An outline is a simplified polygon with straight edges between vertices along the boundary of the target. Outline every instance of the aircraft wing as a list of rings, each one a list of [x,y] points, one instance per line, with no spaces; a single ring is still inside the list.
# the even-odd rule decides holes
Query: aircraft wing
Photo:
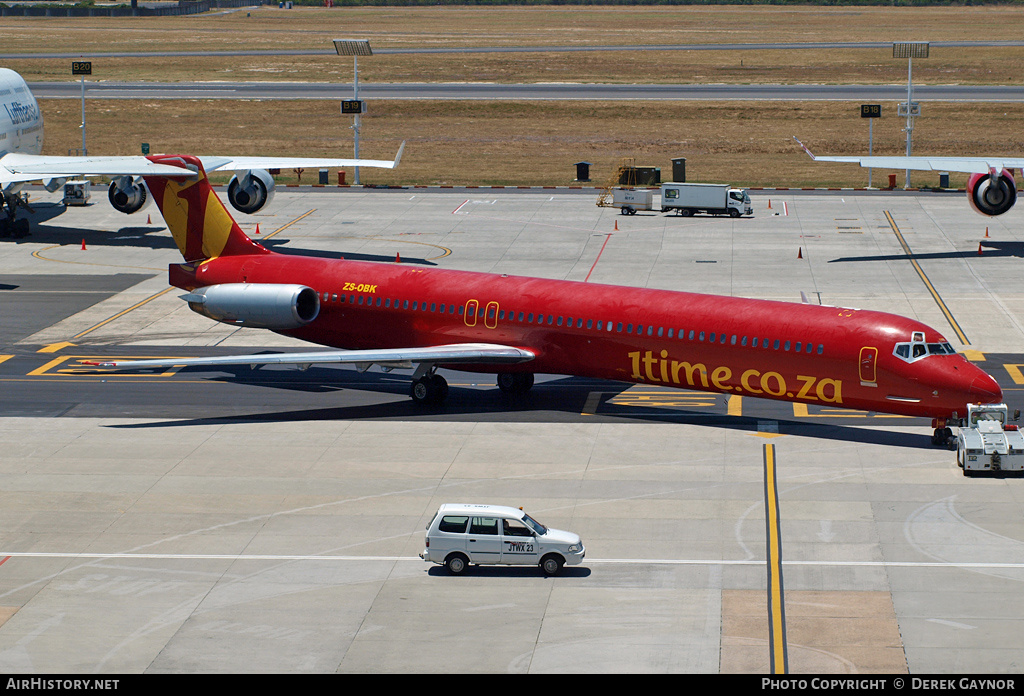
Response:
[[[83,176],[141,176],[152,175],[175,176],[194,176],[194,173],[184,168],[162,164],[157,164],[142,156],[85,157],[46,156],[11,153],[0,158],[0,187],[12,183]]]
[[[111,156],[107,157],[77,156],[50,156],[10,153],[0,158],[0,187],[15,183],[77,177],[105,176],[109,177],[130,176],[195,176],[188,169],[162,164],[157,164],[142,156]],[[200,158],[206,171],[240,171],[252,169],[272,169],[362,167],[394,168],[398,166],[405,146],[403,141],[394,160],[318,158],[260,157],[237,157],[205,156]]]
[[[364,370],[373,364],[394,368],[403,367],[408,368],[421,363],[461,364],[492,363],[511,364],[532,360],[536,355],[528,350],[496,344],[467,343],[418,348],[359,350],[339,350],[186,358],[114,361],[79,361],[84,365],[121,370],[169,367],[182,367],[242,365],[292,364],[303,366],[322,363],[356,364]]]
[[[354,167],[372,167],[392,169],[397,168],[406,144],[403,140],[394,160],[307,158],[271,157],[200,157],[204,168],[207,172],[220,171],[240,171],[252,169],[291,169],[300,168],[304,169]]]
[[[815,155],[805,146],[798,139],[794,138],[812,160],[819,162],[831,162],[856,163],[865,168],[872,168],[931,171],[940,171],[983,174],[1004,169],[1024,169],[1024,157],[941,157],[903,156],[827,156]]]

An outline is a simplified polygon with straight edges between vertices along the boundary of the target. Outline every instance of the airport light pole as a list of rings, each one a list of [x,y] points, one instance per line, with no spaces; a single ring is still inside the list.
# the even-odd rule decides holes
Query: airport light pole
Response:
[[[359,159],[359,139],[360,117],[365,111],[365,104],[358,98],[358,59],[359,55],[368,56],[373,54],[368,40],[334,39],[333,41],[337,54],[342,56],[353,55],[354,64],[353,101],[342,101],[342,113],[353,113],[354,117],[354,158]],[[359,186],[359,167],[354,167],[354,183]]]
[[[920,116],[920,105],[912,101],[912,58],[928,58],[930,42],[893,42],[893,58],[908,58],[908,64],[907,101],[898,107],[898,115],[906,116],[906,155],[910,158],[912,149],[911,144],[914,117]],[[910,187],[911,170],[907,169],[905,173],[905,189]]]

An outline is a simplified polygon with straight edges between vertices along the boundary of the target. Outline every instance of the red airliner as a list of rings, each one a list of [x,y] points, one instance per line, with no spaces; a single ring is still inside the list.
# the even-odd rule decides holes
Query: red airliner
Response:
[[[151,155],[152,162],[186,168],[183,177],[146,176],[147,184],[186,262],[169,266],[171,284],[187,291],[183,298],[199,313],[232,325],[260,327],[311,342],[345,350],[101,363],[104,367],[133,368],[243,364],[355,363],[358,367],[415,368],[411,394],[419,404],[443,401],[449,390],[437,367],[495,374],[502,391],[521,394],[532,386],[534,373],[564,374],[930,418],[938,441],[951,433],[946,424],[966,415],[966,403],[1000,403],[1003,394],[995,379],[959,355],[937,331],[915,320],[875,311],[419,267],[409,265],[314,258],[274,253],[245,236],[214,192],[197,157]]]

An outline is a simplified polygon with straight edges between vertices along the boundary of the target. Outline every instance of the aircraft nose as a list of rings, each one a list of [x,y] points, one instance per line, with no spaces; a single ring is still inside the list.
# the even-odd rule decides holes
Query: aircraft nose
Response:
[[[978,403],[985,404],[1002,402],[1002,391],[1000,387],[993,377],[986,373],[982,372],[972,381],[969,392],[972,403]]]

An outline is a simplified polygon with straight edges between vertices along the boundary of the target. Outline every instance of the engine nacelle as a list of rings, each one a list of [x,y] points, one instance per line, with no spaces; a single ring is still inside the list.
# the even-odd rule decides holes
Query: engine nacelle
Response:
[[[318,315],[320,306],[318,294],[310,287],[295,284],[230,283],[201,287],[182,297],[192,310],[217,321],[238,326],[283,330],[299,328],[313,321]]]
[[[975,173],[970,176],[967,187],[967,193],[971,207],[978,213],[988,216],[996,216],[1005,213],[1015,204],[1017,196],[1015,181],[1011,172],[1005,169],[994,179],[989,174]]]
[[[127,214],[135,213],[145,206],[149,198],[148,191],[143,180],[133,180],[131,176],[116,177],[111,183],[108,190],[108,198],[112,207],[121,212]]]
[[[230,203],[238,211],[249,214],[259,211],[273,199],[275,188],[275,183],[271,174],[264,170],[248,170],[233,176],[228,185],[227,194]]]

